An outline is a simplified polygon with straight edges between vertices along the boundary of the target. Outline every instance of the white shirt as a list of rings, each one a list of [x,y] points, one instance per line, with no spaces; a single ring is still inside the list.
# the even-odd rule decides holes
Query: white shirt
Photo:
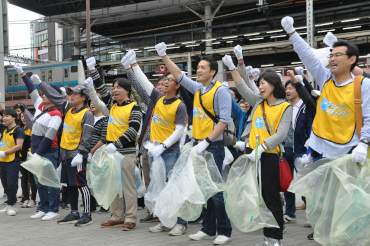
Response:
[[[292,125],[293,129],[295,129],[296,119],[298,113],[300,108],[303,103],[302,99],[300,99],[297,103],[293,105],[292,103],[293,108],[292,119]]]

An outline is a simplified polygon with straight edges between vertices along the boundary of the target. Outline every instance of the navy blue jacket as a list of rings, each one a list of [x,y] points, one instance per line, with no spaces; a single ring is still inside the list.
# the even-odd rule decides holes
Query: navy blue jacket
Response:
[[[294,153],[306,153],[307,149],[304,146],[307,140],[310,136],[313,120],[309,114],[307,113],[306,106],[303,102],[302,104],[295,119],[296,125],[295,123],[295,128],[293,131],[293,149]]]

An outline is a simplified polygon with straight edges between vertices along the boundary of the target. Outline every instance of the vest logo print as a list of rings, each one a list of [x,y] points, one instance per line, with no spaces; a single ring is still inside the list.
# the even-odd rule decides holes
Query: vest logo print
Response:
[[[323,98],[321,103],[320,106],[321,110],[328,114],[332,116],[338,115],[339,116],[347,117],[350,112],[349,111],[345,111],[346,107],[346,105],[340,105],[336,104],[333,102],[329,102],[328,99],[324,98]]]
[[[67,133],[71,133],[75,134],[75,127],[73,126],[67,125],[69,124],[64,123],[63,126],[63,131]]]
[[[125,123],[123,118],[119,118],[113,117],[111,114],[109,117],[109,124],[118,125],[126,125],[126,123]]]
[[[193,109],[193,117],[200,119],[207,119],[209,118],[207,114],[202,110],[199,109],[195,107]]]
[[[8,148],[6,149],[10,148],[11,148],[11,147],[10,143],[7,143],[3,141],[0,141],[0,148]]]
[[[153,114],[153,118],[152,123],[157,123],[155,124],[161,125],[170,126],[170,122],[169,124],[167,119],[164,119],[156,114]]]
[[[255,123],[254,123],[256,128],[259,129],[263,128],[263,130],[267,132],[267,130],[265,126],[265,123],[262,117],[257,117],[255,121]],[[275,133],[274,132],[274,124],[272,123],[268,123],[269,125],[269,129],[271,134]]]

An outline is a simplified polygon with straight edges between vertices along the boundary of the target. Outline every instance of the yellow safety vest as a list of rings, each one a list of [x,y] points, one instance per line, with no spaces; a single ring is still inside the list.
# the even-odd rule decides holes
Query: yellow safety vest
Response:
[[[212,132],[214,128],[214,121],[204,112],[203,108],[200,103],[199,97],[200,89],[194,94],[193,117],[193,136],[195,139],[202,140],[208,137]],[[201,96],[203,106],[214,116],[216,116],[214,109],[214,99],[216,91],[219,87],[224,86],[218,81],[217,81],[210,90],[202,95]]]
[[[150,139],[158,142],[162,143],[173,133],[175,129],[175,125],[176,115],[178,107],[181,102],[180,98],[170,104],[164,104],[163,101],[165,98],[163,95],[157,102],[155,106],[151,124],[151,128]]]
[[[30,136],[31,138],[32,134],[32,133],[31,129],[27,128],[29,129],[24,130],[25,135]],[[28,152],[31,152],[31,148],[30,149],[29,147]]]
[[[260,135],[260,143],[262,144],[270,135],[267,130],[264,119],[263,114],[262,104],[258,105],[254,113],[252,123],[251,132],[249,138],[249,147],[254,150],[256,146],[256,135]],[[269,126],[268,126],[272,137],[276,132],[282,117],[285,111],[290,105],[288,102],[284,102],[277,105],[269,106],[266,100],[264,101],[266,116],[266,120]],[[279,145],[277,145],[273,151],[269,150],[265,151],[267,153],[280,153]]]
[[[326,140],[339,144],[345,144],[351,141],[355,132],[356,124],[354,97],[354,86],[353,82],[347,85],[339,87],[335,85],[335,83],[332,78],[323,85],[320,98],[317,105],[316,115],[314,119],[312,128],[315,135]]]
[[[118,106],[117,103],[112,106],[110,110],[110,114],[108,123],[106,140],[111,142],[115,141],[126,132],[129,126],[128,122],[131,114],[132,109],[136,104],[136,102],[131,102],[130,104],[123,106]]]
[[[63,127],[63,131],[61,139],[60,147],[67,150],[74,150],[78,148],[82,135],[82,127],[81,123],[85,114],[85,113],[89,110],[86,108],[77,113],[72,113],[73,108],[71,108],[67,113],[65,117]]]
[[[16,142],[14,138],[14,131],[19,128],[19,126],[15,126],[10,132],[7,132],[8,129],[6,127],[2,133],[0,144],[0,151],[7,151],[12,148],[16,145]],[[1,158],[0,157],[0,162],[11,162],[15,160],[15,158],[16,152],[11,154],[10,154]]]

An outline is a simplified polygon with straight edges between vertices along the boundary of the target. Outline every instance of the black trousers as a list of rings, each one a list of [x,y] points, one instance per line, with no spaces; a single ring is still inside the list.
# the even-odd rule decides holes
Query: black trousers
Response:
[[[34,177],[32,173],[25,169],[21,166],[20,169],[22,176],[21,180],[21,184],[22,192],[24,197],[22,198],[25,200],[30,200],[28,189],[28,181],[30,184],[32,196],[31,199],[35,201],[36,199],[37,189]]]
[[[263,153],[261,157],[261,169],[262,191],[262,196],[267,207],[272,213],[280,228],[264,228],[263,232],[264,236],[275,239],[279,240],[283,238],[283,228],[284,224],[283,215],[283,209],[280,194],[280,178],[279,157],[277,154],[269,153]],[[248,154],[252,152],[252,149],[248,148],[247,147],[246,152]]]

